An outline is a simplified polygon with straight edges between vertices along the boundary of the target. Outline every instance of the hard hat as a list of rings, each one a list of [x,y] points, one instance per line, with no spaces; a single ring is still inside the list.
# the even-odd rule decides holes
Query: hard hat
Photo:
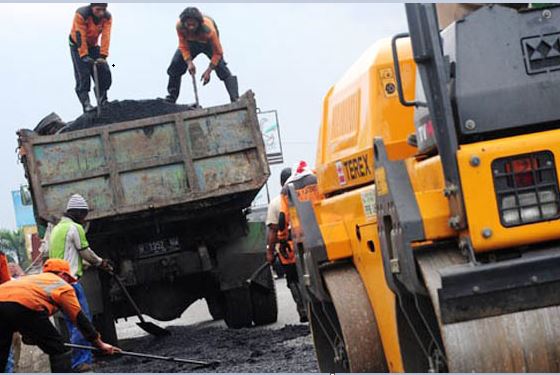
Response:
[[[63,273],[67,275],[72,279],[71,282],[75,282],[78,280],[73,277],[70,270],[70,266],[69,262],[63,259],[48,259],[43,266],[43,272]]]
[[[73,194],[75,195],[72,195],[68,202],[66,210],[68,210],[67,211],[72,209],[79,210],[90,210],[86,201],[82,196],[78,194]]]

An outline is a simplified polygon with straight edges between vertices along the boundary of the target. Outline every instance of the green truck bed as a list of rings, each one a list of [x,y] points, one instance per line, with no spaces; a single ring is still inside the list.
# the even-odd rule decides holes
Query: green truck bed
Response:
[[[29,130],[18,131],[22,157],[33,198],[37,219],[54,222],[64,210],[69,197],[75,193],[83,194],[91,206],[90,220],[118,217],[122,218],[148,211],[160,210],[173,206],[173,211],[189,210],[196,206],[223,209],[220,205],[248,206],[270,175],[257,118],[255,100],[252,92],[248,92],[235,103],[204,109],[199,109],[168,115],[147,118],[55,135],[41,136]]]

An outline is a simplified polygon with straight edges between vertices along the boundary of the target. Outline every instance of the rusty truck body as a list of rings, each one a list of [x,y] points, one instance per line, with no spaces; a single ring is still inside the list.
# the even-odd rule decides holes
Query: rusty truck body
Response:
[[[270,271],[261,275],[261,284],[270,285],[269,289],[250,290],[245,281],[264,261],[265,231],[263,222],[248,220],[248,208],[270,174],[256,112],[255,96],[249,91],[235,103],[51,135],[41,135],[29,130],[18,131],[21,158],[29,185],[37,222],[41,226],[57,222],[64,211],[67,200],[74,192],[83,195],[90,204],[87,235],[92,249],[115,264],[117,272],[131,292],[142,312],[158,320],[166,321],[177,318],[197,299],[206,298],[211,315],[216,319],[224,318],[229,327],[244,327],[253,324],[265,324],[276,320],[276,300]],[[135,315],[126,300],[109,276],[91,267],[82,278],[97,327],[116,342],[114,320]]]

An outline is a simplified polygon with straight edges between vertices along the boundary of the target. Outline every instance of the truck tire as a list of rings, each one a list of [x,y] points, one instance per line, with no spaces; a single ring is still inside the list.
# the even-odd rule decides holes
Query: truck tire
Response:
[[[213,319],[214,320],[220,320],[224,319],[225,315],[225,310],[226,308],[224,298],[222,294],[218,293],[205,297],[209,312]]]
[[[237,288],[224,292],[225,302],[226,307],[224,319],[228,328],[238,329],[252,326],[252,309],[250,289],[247,287],[240,287],[242,288]]]
[[[256,285],[251,287],[251,292],[252,312],[254,324],[257,326],[271,324],[276,322],[278,314],[276,290],[271,270],[269,267],[266,271],[266,278],[269,282],[272,288],[267,290],[260,286]]]

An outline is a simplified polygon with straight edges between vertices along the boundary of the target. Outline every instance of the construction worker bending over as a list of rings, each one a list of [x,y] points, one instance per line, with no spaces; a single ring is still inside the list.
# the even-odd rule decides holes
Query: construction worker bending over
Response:
[[[112,22],[112,15],[106,10],[108,3],[91,3],[90,5],[77,9],[74,18],[69,40],[76,84],[75,90],[82,105],[84,112],[88,112],[94,109],[90,101],[89,95],[91,80],[93,76],[93,64],[97,65],[99,84],[99,101],[96,105],[104,105],[107,101],[107,92],[111,85],[112,81],[111,73],[106,60],[109,54],[110,38]],[[98,45],[98,40],[101,35],[101,46]]]
[[[210,80],[212,71],[215,70],[219,79],[224,82],[225,86],[232,103],[239,98],[237,77],[232,75],[223,57],[223,52],[219,37],[219,32],[215,22],[212,18],[205,16],[195,7],[188,7],[180,14],[180,18],[176,25],[176,29],[179,41],[179,46],[173,57],[167,72],[169,76],[168,91],[169,95],[165,99],[174,104],[179,96],[182,76],[188,71],[193,77],[196,73],[196,68],[193,61],[200,53],[204,54],[211,60],[209,65],[202,75],[201,80],[205,86]]]
[[[69,262],[71,275],[79,280],[83,273],[83,260],[106,271],[112,271],[112,267],[107,260],[100,258],[89,246],[83,226],[89,210],[88,204],[80,194],[75,194],[69,199],[65,214],[60,221],[53,229],[50,236],[49,249],[49,259],[63,259]],[[91,370],[93,359],[92,353],[87,350],[74,350],[72,357],[72,367],[75,372],[82,372]],[[75,344],[86,345],[87,341],[73,323],[71,316],[65,316],[71,343]],[[92,318],[83,287],[78,281],[72,284],[84,315],[89,319]]]
[[[62,336],[52,324],[49,319],[58,309],[62,309],[80,329],[89,342],[106,354],[113,354],[121,350],[116,347],[104,343],[91,322],[81,310],[74,290],[70,284],[77,281],[70,273],[70,268],[67,261],[56,259],[50,259],[45,263],[42,274],[26,276],[5,283],[0,286],[0,368],[5,368],[13,333],[18,332],[27,337],[49,356],[52,372],[63,373],[72,371],[70,360],[70,350],[65,347]]]
[[[317,179],[313,172],[304,161],[300,161],[295,167],[294,172],[286,182],[281,191],[281,205],[278,226],[278,240],[281,244],[280,259],[285,265],[286,274],[288,286],[297,305],[300,321],[304,322],[308,320],[306,306],[304,305],[303,296],[297,273],[296,262],[296,257],[293,244],[291,240],[289,206],[289,194],[288,185],[293,184],[300,201],[314,201],[318,199],[319,195],[317,188]],[[283,254],[290,256],[286,259]]]

